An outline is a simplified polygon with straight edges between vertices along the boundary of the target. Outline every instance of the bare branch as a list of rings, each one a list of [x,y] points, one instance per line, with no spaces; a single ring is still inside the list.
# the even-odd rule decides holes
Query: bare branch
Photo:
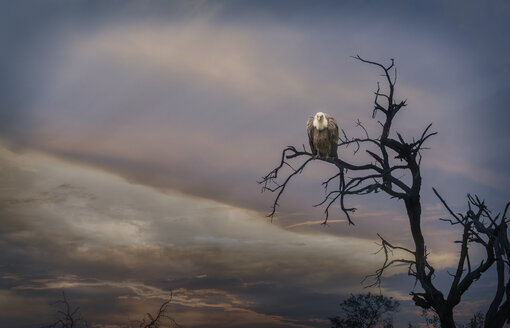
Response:
[[[86,320],[79,314],[80,307],[72,308],[66,296],[64,291],[62,291],[62,299],[55,302],[51,305],[63,307],[63,309],[57,311],[59,318],[52,324],[45,327],[49,328],[76,328],[83,327],[87,328],[88,324]]]
[[[177,327],[177,328],[181,327],[174,319],[167,314],[168,306],[171,302],[173,295],[171,291],[169,299],[163,302],[160,306],[159,311],[154,315],[149,314],[151,313],[146,313],[145,317],[139,322],[139,328],[152,328],[173,327]]]
[[[381,241],[381,247],[377,253],[383,251],[385,258],[383,265],[373,274],[365,276],[361,283],[363,283],[370,278],[374,278],[374,282],[365,286],[367,288],[376,286],[380,286],[382,277],[385,271],[389,268],[393,266],[400,265],[407,265],[409,275],[415,275],[414,270],[411,268],[416,264],[415,260],[399,258],[401,259],[390,259],[389,253],[393,254],[393,250],[401,250],[408,253],[414,257],[416,253],[406,248],[401,246],[397,246],[393,245],[386,240],[379,234],[377,234]]]

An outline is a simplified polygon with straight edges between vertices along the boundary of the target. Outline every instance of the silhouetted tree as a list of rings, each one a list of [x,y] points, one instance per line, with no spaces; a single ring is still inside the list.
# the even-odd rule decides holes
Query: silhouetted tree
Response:
[[[60,308],[57,312],[58,318],[56,322],[47,326],[43,326],[46,328],[76,328],[89,327],[87,322],[82,316],[80,312],[80,307],[72,308],[65,295],[65,292],[62,292],[63,299],[54,303],[52,303]],[[157,313],[154,315],[147,313],[142,320],[137,322],[139,328],[177,328],[181,327],[174,319],[167,314],[167,309],[172,299],[172,293],[169,299],[162,303]]]
[[[484,317],[483,313],[479,312],[476,312],[470,320],[470,321],[466,328],[483,328],[484,326]]]
[[[333,318],[330,318],[331,323],[333,324],[332,328],[375,328],[373,327],[389,328],[393,327],[391,314],[384,316],[385,314],[398,311],[400,303],[389,296],[389,298],[382,295],[374,295],[370,293],[366,294],[352,295],[341,303],[340,306],[342,314]]]
[[[372,119],[381,114],[380,129],[376,135],[371,135],[358,119],[357,125],[362,133],[360,137],[349,137],[343,130],[339,139],[338,158],[316,158],[303,146],[303,150],[299,150],[293,146],[287,146],[282,152],[280,164],[259,181],[264,190],[276,193],[270,217],[275,215],[279,200],[291,180],[303,170],[312,160],[322,160],[337,167],[337,173],[324,181],[323,185],[326,191],[326,197],[316,206],[324,206],[325,217],[324,224],[328,221],[330,207],[337,201],[350,224],[354,224],[351,215],[356,209],[345,204],[348,198],[382,191],[391,197],[401,201],[405,207],[409,223],[414,249],[392,244],[378,234],[385,259],[383,265],[373,275],[367,276],[375,279],[369,286],[379,285],[385,270],[394,265],[404,265],[408,267],[408,274],[418,281],[421,292],[411,292],[412,298],[416,305],[424,309],[432,309],[438,315],[442,328],[455,328],[453,310],[473,282],[477,280],[491,267],[496,263],[497,285],[493,299],[485,315],[485,328],[495,328],[502,327],[506,320],[510,320],[510,281],[505,275],[505,267],[510,269],[510,245],[507,234],[507,212],[510,202],[505,208],[502,215],[493,215],[484,202],[477,197],[468,195],[468,210],[463,214],[455,214],[434,188],[434,192],[441,201],[452,218],[444,220],[453,225],[459,225],[463,230],[457,267],[447,294],[438,289],[433,280],[435,269],[428,260],[428,254],[421,226],[421,191],[422,179],[420,166],[425,143],[437,132],[430,132],[431,123],[416,138],[406,138],[399,133],[392,130],[394,120],[399,112],[407,106],[406,100],[399,101],[395,100],[395,88],[397,77],[394,60],[387,66],[355,56],[357,60],[381,69],[387,88],[382,92],[379,82],[375,92],[374,107],[372,111]],[[470,252],[476,245],[484,249],[485,257],[477,266],[470,259]],[[354,153],[359,159],[356,163],[348,161],[340,149],[354,146]],[[406,254],[402,257],[396,258],[392,257],[393,251]],[[361,158],[359,150],[363,150],[365,157]],[[336,179],[335,187],[331,190],[329,188]]]
[[[145,317],[139,323],[139,328],[168,328],[181,327],[174,319],[167,314],[167,308],[170,303],[172,299],[172,293],[170,297],[167,301],[162,303],[158,311],[155,315],[149,314],[151,313],[146,313]]]
[[[70,304],[67,299],[64,291],[62,291],[62,299],[52,304],[60,309],[57,310],[58,319],[52,324],[45,327],[50,328],[71,328],[88,327],[86,320],[82,316],[80,311],[80,307],[73,308]]]

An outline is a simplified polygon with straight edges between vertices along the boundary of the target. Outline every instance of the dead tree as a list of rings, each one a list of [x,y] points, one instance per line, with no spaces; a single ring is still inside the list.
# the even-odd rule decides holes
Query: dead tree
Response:
[[[57,312],[59,318],[52,324],[45,327],[50,328],[69,328],[88,327],[87,321],[83,318],[80,312],[80,307],[73,308],[68,301],[66,297],[65,292],[62,292],[62,301],[61,299],[52,304],[60,308]]]
[[[139,322],[139,328],[152,328],[175,327],[179,328],[181,327],[172,317],[167,314],[167,309],[172,299],[172,293],[169,299],[162,303],[158,311],[155,315],[149,314],[151,313],[146,313],[145,317]]]
[[[89,326],[86,320],[82,316],[80,312],[80,306],[73,309],[66,297],[65,292],[62,292],[62,300],[58,300],[52,304],[60,308],[57,312],[58,318],[54,323],[43,327],[46,328],[79,328],[83,327],[88,328]],[[141,321],[135,321],[139,328],[179,328],[181,327],[172,317],[167,314],[167,309],[172,299],[172,292],[170,298],[161,304],[157,313],[153,315],[147,312]]]
[[[435,270],[427,259],[428,254],[421,228],[421,203],[420,196],[422,181],[420,166],[425,142],[437,132],[430,132],[431,124],[427,126],[419,136],[409,140],[397,132],[392,132],[392,124],[398,113],[407,105],[406,100],[396,101],[395,96],[395,89],[397,74],[393,58],[388,66],[361,58],[359,55],[352,58],[381,69],[386,88],[383,92],[378,82],[371,118],[376,119],[378,114],[383,118],[378,121],[380,128],[376,136],[371,136],[363,124],[358,120],[357,125],[362,133],[361,137],[350,137],[342,130],[339,142],[338,158],[320,159],[336,166],[338,172],[323,182],[326,192],[324,199],[317,206],[323,206],[325,215],[324,224],[328,221],[330,207],[337,202],[350,224],[354,224],[351,215],[356,209],[346,205],[346,200],[350,197],[382,192],[404,203],[414,245],[414,250],[392,244],[378,234],[381,241],[381,249],[385,255],[385,261],[372,277],[375,281],[367,286],[379,285],[384,272],[391,266],[404,265],[408,266],[408,274],[416,279],[423,291],[410,293],[415,304],[424,309],[432,309],[438,314],[442,328],[455,328],[452,309],[459,303],[464,292],[485,272],[495,263],[497,267],[498,283],[496,294],[486,315],[486,327],[501,327],[505,320],[509,320],[510,281],[505,281],[504,270],[509,267],[509,245],[507,235],[506,207],[502,216],[493,217],[484,202],[475,197],[469,196],[469,209],[465,215],[454,214],[436,191],[436,194],[453,217],[448,222],[461,225],[464,230],[461,242],[461,252],[450,290],[446,297],[435,285],[433,281]],[[276,213],[279,201],[290,181],[302,171],[315,158],[304,146],[302,150],[289,145],[283,150],[279,165],[259,181],[264,191],[276,193],[271,212],[268,216],[272,218]],[[486,249],[486,258],[477,266],[472,266],[469,256],[469,246],[474,243]],[[352,164],[342,153],[342,149],[354,146],[354,154],[359,157],[361,149],[368,160],[363,164]],[[392,258],[393,251],[398,251],[408,255],[401,258]],[[329,189],[333,181],[337,182],[335,188]],[[285,173],[288,168],[290,173]]]
[[[510,278],[505,279],[505,271],[510,270],[510,244],[508,240],[508,222],[507,213],[510,203],[506,205],[503,214],[493,215],[484,202],[476,196],[468,195],[468,209],[465,214],[453,212],[446,202],[437,191],[432,189],[449,213],[452,218],[440,219],[454,225],[459,225],[463,228],[462,239],[455,242],[461,245],[460,254],[456,271],[452,276],[453,280],[446,301],[453,307],[460,303],[463,293],[489,269],[496,263],[497,285],[495,294],[484,318],[485,327],[502,327],[506,322],[510,322]],[[476,245],[484,250],[485,256],[478,265],[472,265],[470,257],[470,250]]]

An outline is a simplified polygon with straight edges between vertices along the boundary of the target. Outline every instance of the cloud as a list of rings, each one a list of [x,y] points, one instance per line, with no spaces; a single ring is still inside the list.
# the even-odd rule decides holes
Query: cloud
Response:
[[[4,250],[2,260],[8,264],[2,281],[9,281],[9,290],[20,295],[37,295],[47,297],[61,289],[75,291],[105,287],[130,291],[118,294],[142,299],[154,297],[167,298],[169,289],[174,291],[175,305],[196,313],[208,308],[218,308],[227,316],[231,313],[248,313],[254,322],[276,322],[306,326],[314,310],[310,308],[297,319],[289,319],[301,311],[296,303],[288,312],[286,318],[265,311],[264,303],[275,289],[283,295],[295,292],[296,285],[315,297],[332,293],[341,293],[359,283],[361,277],[375,269],[379,261],[373,241],[355,238],[290,232],[270,223],[259,213],[173,192],[162,193],[154,189],[130,183],[107,173],[63,162],[44,155],[30,152],[18,154],[1,147],[2,169],[2,182],[8,182],[0,192],[2,211],[1,243]],[[257,296],[251,292],[265,284],[273,286]],[[107,318],[107,309],[92,318]]]
[[[325,20],[323,24],[298,24],[294,22],[265,19],[263,24],[258,24],[263,7],[256,9],[257,15],[242,22],[226,18],[234,12],[243,15],[243,6],[220,2],[216,7],[194,3],[196,14],[179,18],[155,15],[148,7],[147,19],[135,19],[130,15],[113,17],[90,29],[70,20],[58,20],[62,29],[48,31],[45,37],[54,46],[45,48],[43,44],[33,44],[45,66],[31,71],[35,91],[26,95],[22,109],[3,113],[20,127],[16,133],[6,135],[10,140],[111,171],[140,183],[183,192],[257,210],[269,207],[270,196],[254,197],[259,188],[254,182],[276,161],[283,146],[307,144],[303,125],[307,117],[319,109],[334,114],[349,133],[356,133],[353,121],[369,117],[377,74],[372,68],[359,64],[348,57],[355,51],[375,59],[388,58],[385,43],[407,44],[398,48],[399,94],[409,98],[410,108],[405,111],[396,129],[416,135],[422,132],[416,122],[433,122],[444,137],[439,145],[431,143],[433,151],[425,155],[441,163],[432,167],[447,174],[451,172],[442,158],[451,153],[462,179],[474,177],[472,165],[462,165],[471,159],[471,148],[462,129],[452,129],[452,124],[470,126],[470,118],[465,115],[466,105],[470,104],[475,88],[474,82],[478,71],[468,69],[473,66],[472,57],[465,56],[464,45],[449,41],[456,34],[452,31],[440,39],[421,22],[411,29],[418,37],[396,23],[384,22],[368,11],[364,16],[374,18],[377,28],[348,15],[357,9],[345,5],[338,20]],[[314,214],[307,202],[313,203],[318,198],[307,187],[293,196],[296,211],[306,213],[305,222]],[[308,187],[321,172],[314,169],[303,180]],[[475,181],[484,183],[486,174]],[[280,15],[283,8],[276,8],[274,13]],[[176,2],[173,7],[187,6]],[[134,9],[127,5],[126,14]],[[297,16],[304,13],[297,8]],[[281,211],[289,212],[283,205]]]
[[[481,186],[488,187],[494,190],[504,190],[510,180],[510,175],[505,171],[501,169],[495,169],[491,167],[483,167],[478,156],[480,153],[485,152],[482,145],[478,145],[475,143],[465,147],[459,147],[455,149],[448,149],[441,144],[436,147],[424,162],[423,166],[425,170],[437,171],[445,175],[452,177],[461,177],[462,180]],[[487,147],[485,156],[502,156],[499,154],[493,154],[494,150],[492,147]]]
[[[264,99],[278,97],[304,96],[308,86],[301,76],[288,67],[280,65],[281,60],[275,52],[267,53],[264,44],[253,43],[254,35],[248,30],[233,29],[227,26],[219,26],[207,22],[199,21],[174,24],[118,26],[80,41],[71,48],[69,56],[75,61],[92,62],[110,61],[129,69],[152,72],[156,74],[171,75],[192,84],[198,83],[211,87],[220,84],[235,94],[240,94],[245,100],[249,99],[262,106]],[[299,35],[286,30],[285,37],[288,44],[299,42]],[[271,31],[276,34],[283,34],[279,31]],[[259,96],[264,93],[264,98]]]
[[[16,150],[34,149],[72,161],[73,165],[35,154],[19,154],[2,150],[2,195],[2,244],[8,275],[1,282],[8,286],[39,286],[35,280],[73,276],[104,282],[126,283],[133,279],[158,290],[199,288],[222,291],[256,306],[249,308],[262,316],[271,312],[271,306],[290,317],[326,316],[327,302],[336,303],[336,292],[356,292],[357,278],[378,263],[369,255],[376,231],[392,242],[409,246],[410,238],[404,208],[383,196],[348,199],[359,209],[355,217],[356,227],[349,229],[337,207],[328,227],[321,226],[322,210],[310,208],[325,194],[319,183],[329,175],[331,168],[315,162],[297,178],[284,196],[273,226],[262,219],[275,195],[261,194],[256,181],[278,161],[283,146],[306,144],[304,121],[317,110],[333,113],[348,134],[358,133],[353,122],[360,117],[371,131],[378,131],[377,122],[369,119],[378,72],[349,58],[354,53],[382,62],[395,57],[398,69],[397,95],[409,100],[394,127],[409,140],[430,122],[440,135],[430,140],[423,162],[424,232],[438,267],[448,268],[456,250],[451,243],[457,232],[434,220],[445,214],[428,206],[437,203],[430,189],[433,185],[458,208],[467,192],[480,193],[496,203],[506,202],[504,188],[508,176],[506,146],[505,94],[508,84],[508,44],[500,32],[507,26],[507,6],[500,3],[481,8],[468,4],[462,8],[435,2],[425,5],[394,1],[394,6],[329,2],[316,6],[276,3],[178,1],[88,5],[77,3],[28,6],[12,4],[5,8],[0,38],[8,47],[0,54],[1,80],[0,133]],[[283,307],[297,298],[317,301],[324,310],[311,306],[309,312]],[[125,295],[125,289],[113,286],[111,300]],[[264,295],[280,293],[279,303],[270,303]],[[205,313],[203,308],[188,315],[187,320]],[[298,292],[290,282],[303,284]],[[479,27],[480,16],[489,23]],[[326,274],[309,269],[320,266]],[[350,159],[351,149],[341,152]],[[129,183],[104,171],[126,178]]]

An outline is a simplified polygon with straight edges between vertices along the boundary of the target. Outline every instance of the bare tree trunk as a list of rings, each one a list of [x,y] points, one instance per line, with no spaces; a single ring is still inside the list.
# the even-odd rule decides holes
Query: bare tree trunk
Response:
[[[419,200],[419,194],[418,194],[405,201],[406,209],[409,219],[411,232],[415,246],[416,278],[420,283],[425,292],[424,297],[429,306],[433,307],[440,320],[441,328],[456,328],[453,316],[453,309],[444,298],[443,294],[433,286],[431,279],[433,271],[426,272],[427,270],[426,259],[426,248],[424,238],[421,229],[421,204]]]
[[[441,327],[444,328],[456,328],[456,326],[453,317],[453,310],[451,306],[444,306],[442,309],[438,310],[436,308],[436,313],[438,314],[440,321]]]

